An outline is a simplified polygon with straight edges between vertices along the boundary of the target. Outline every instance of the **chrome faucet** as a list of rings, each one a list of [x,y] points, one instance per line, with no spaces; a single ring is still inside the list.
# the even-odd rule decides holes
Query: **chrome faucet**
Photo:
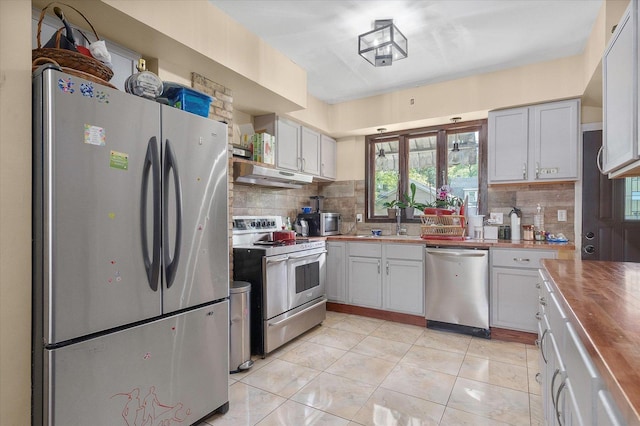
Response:
[[[396,212],[396,235],[398,236],[400,235],[401,223],[401,209],[397,209]]]

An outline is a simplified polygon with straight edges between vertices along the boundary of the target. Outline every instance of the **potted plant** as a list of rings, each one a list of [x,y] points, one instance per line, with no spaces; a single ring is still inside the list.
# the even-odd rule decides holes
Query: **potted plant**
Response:
[[[451,193],[451,187],[448,185],[444,185],[438,189],[437,195],[435,201],[426,205],[424,209],[424,214],[449,215],[456,213],[463,203],[463,200]]]
[[[399,203],[399,207],[405,209],[405,215],[406,219],[413,219],[415,210],[416,209],[423,211],[427,206],[426,204],[415,201],[416,187],[415,183],[410,183],[410,194],[404,193],[403,194],[404,201]]]
[[[396,200],[392,200],[384,203],[383,202],[383,207],[387,208],[388,217],[391,219],[395,219],[397,214],[397,211],[400,207],[402,203],[400,201]]]

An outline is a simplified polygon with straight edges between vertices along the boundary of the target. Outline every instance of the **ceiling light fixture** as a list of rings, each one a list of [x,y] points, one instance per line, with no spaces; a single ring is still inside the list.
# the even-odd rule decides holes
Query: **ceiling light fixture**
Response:
[[[386,19],[384,20],[375,20],[374,25],[374,29],[359,36],[359,54],[374,66],[390,66],[395,61],[408,57],[408,43],[406,38],[393,23],[393,19]]]

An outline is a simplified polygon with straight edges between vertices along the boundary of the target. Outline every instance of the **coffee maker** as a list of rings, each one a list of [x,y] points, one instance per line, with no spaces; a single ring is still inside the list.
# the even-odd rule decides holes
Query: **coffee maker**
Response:
[[[310,199],[312,202],[312,212],[314,213],[318,213],[323,211],[323,206],[324,198],[326,197],[317,195],[315,196],[311,196]]]

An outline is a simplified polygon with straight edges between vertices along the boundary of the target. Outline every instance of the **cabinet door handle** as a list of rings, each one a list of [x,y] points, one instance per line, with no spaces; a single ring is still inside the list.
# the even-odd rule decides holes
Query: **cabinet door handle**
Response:
[[[596,159],[596,163],[597,167],[601,174],[605,174],[603,167],[603,151],[604,145],[603,145],[599,148]]]
[[[539,162],[536,162],[535,175],[535,179],[539,179],[540,167]]]
[[[556,417],[560,426],[564,426],[562,415],[559,405],[560,400],[560,396],[563,390],[565,389],[566,385],[566,381],[563,380],[563,381],[559,387],[556,396],[555,405]]]
[[[301,159],[302,167],[302,171],[305,171],[306,167],[306,159],[304,158]]]
[[[541,312],[537,312],[535,315],[535,317],[539,322],[542,319],[540,313]]]
[[[523,170],[522,168],[523,174],[523,179],[527,180],[527,165],[525,161],[523,164]]]
[[[544,352],[544,340],[545,336],[549,330],[548,328],[547,330],[546,328],[538,342],[537,340],[536,342],[539,343],[538,347],[539,346],[541,354],[543,358],[544,363],[546,364],[548,363]]]
[[[387,260],[386,265],[386,274],[388,277],[389,273],[389,263]]]
[[[539,372],[535,374],[535,379],[537,383],[541,385],[542,384],[541,373],[540,374]]]
[[[546,301],[545,297],[541,296],[540,295],[539,300],[540,305],[545,306],[546,306]]]
[[[379,259],[377,262],[377,271],[379,275],[381,272],[381,262]]]
[[[556,404],[557,400],[553,398],[554,392],[554,387],[555,381],[557,377],[560,372],[560,368],[556,368],[552,377],[552,379],[550,385],[550,391],[553,407],[554,405],[554,410],[558,411],[557,410]]]
[[[539,283],[540,282],[536,283],[536,289],[540,289],[541,288],[541,284]]]

